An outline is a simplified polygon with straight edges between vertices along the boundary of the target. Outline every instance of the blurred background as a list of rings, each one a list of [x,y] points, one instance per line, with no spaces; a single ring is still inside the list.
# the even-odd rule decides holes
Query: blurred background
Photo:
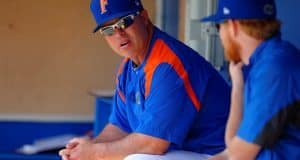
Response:
[[[25,157],[21,155],[15,154],[16,149],[25,144],[33,144],[36,139],[64,134],[89,135],[99,133],[106,123],[110,110],[111,99],[110,95],[114,91],[115,77],[121,58],[111,50],[104,40],[101,35],[91,33],[96,25],[89,10],[90,0],[0,0],[0,159],[58,159],[57,150],[49,157]],[[199,19],[216,11],[217,0],[142,0],[145,8],[147,9],[151,19],[159,28],[185,43],[197,51],[217,68],[224,77],[228,79],[226,64],[223,55],[218,35],[215,29],[209,26],[213,24],[201,24]],[[300,48],[300,25],[299,16],[300,0],[277,0],[278,16],[283,23],[282,30],[282,37]]]
[[[113,90],[114,86],[114,76],[117,70],[121,58],[113,52],[99,34],[92,34],[92,30],[96,25],[89,10],[90,0],[2,0],[0,2],[0,113],[0,117],[9,114],[15,117],[21,117],[26,114],[37,115],[72,115],[91,116],[93,112],[93,97],[88,95],[88,91],[96,89]],[[149,10],[151,17],[155,19],[155,3],[151,0],[146,0],[144,4]]]
[[[0,0],[0,118],[14,117],[16,118],[28,115],[43,115],[60,116],[75,115],[85,119],[90,119],[93,115],[94,97],[87,93],[92,90],[113,90],[115,82],[114,77],[121,58],[113,52],[99,34],[91,34],[95,24],[89,10],[89,0]],[[163,30],[184,42],[196,50],[219,69],[224,63],[221,47],[215,32],[199,22],[200,18],[216,10],[216,0],[143,0],[144,6],[148,11],[153,22]],[[299,36],[299,15],[297,10],[300,6],[300,1],[284,0],[278,0],[278,13],[283,22],[283,37],[290,40],[299,47],[300,43]]]

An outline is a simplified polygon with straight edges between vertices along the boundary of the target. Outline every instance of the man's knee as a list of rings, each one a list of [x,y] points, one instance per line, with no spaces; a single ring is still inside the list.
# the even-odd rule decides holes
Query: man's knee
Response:
[[[128,156],[123,159],[125,160],[136,160],[138,156],[138,154],[130,154],[132,155],[128,155]]]
[[[211,156],[205,154],[201,154],[193,152],[185,151],[170,151],[172,152],[168,152],[164,155],[159,155],[141,154],[133,154],[128,156],[123,160],[185,160],[183,159],[192,160],[206,160],[210,158]]]
[[[132,155],[128,155],[128,156],[123,159],[125,160],[159,160],[158,155],[154,155],[142,154],[130,154]]]

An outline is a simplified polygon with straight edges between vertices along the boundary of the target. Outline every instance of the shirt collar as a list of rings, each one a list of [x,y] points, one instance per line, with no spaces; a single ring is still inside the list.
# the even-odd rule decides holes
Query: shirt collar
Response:
[[[281,39],[281,35],[280,33],[275,36],[269,39],[262,42],[255,50],[251,56],[249,60],[249,64],[248,65],[244,65],[242,69],[243,71],[244,79],[248,79],[247,78],[253,65],[256,64],[257,61],[261,59],[263,54],[268,53],[269,52],[264,52],[266,47],[270,46],[270,44],[273,44],[275,40],[276,41]]]
[[[257,61],[261,59],[261,57],[264,53],[268,53],[266,52],[264,52],[266,47],[270,46],[270,44],[272,44],[276,41],[281,39],[281,35],[280,33],[275,36],[269,39],[264,41],[258,46],[250,57],[249,61],[249,65],[248,65],[249,67],[256,63]]]

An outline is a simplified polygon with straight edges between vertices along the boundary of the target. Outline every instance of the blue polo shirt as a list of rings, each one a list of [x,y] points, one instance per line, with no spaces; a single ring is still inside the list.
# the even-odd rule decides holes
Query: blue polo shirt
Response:
[[[262,43],[256,50],[250,59],[250,63],[247,67],[248,73],[245,85],[244,109],[242,122],[238,131],[238,136],[248,142],[260,145],[262,148],[256,159],[260,160],[296,160],[300,159],[300,51],[289,43],[281,40],[280,35],[275,37]]]
[[[131,60],[125,59],[121,65],[117,77],[116,93],[114,98],[113,111],[110,117],[110,123],[115,125],[128,133],[139,133],[163,139],[171,143],[169,150],[175,149],[191,151],[208,154],[214,154],[224,149],[224,131],[229,111],[230,89],[225,81],[213,67],[206,60],[193,50],[182,43],[156,28],[154,28],[149,50],[144,61],[140,66],[136,67]]]

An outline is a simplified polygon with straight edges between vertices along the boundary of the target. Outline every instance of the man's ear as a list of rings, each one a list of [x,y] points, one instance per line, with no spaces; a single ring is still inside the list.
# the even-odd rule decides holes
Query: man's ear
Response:
[[[147,11],[145,10],[143,10],[140,14],[141,17],[143,21],[147,26],[149,22],[149,16]]]
[[[235,20],[228,20],[228,23],[227,21],[228,25],[229,31],[232,37],[236,37],[238,34],[239,30],[239,26],[237,21]]]

